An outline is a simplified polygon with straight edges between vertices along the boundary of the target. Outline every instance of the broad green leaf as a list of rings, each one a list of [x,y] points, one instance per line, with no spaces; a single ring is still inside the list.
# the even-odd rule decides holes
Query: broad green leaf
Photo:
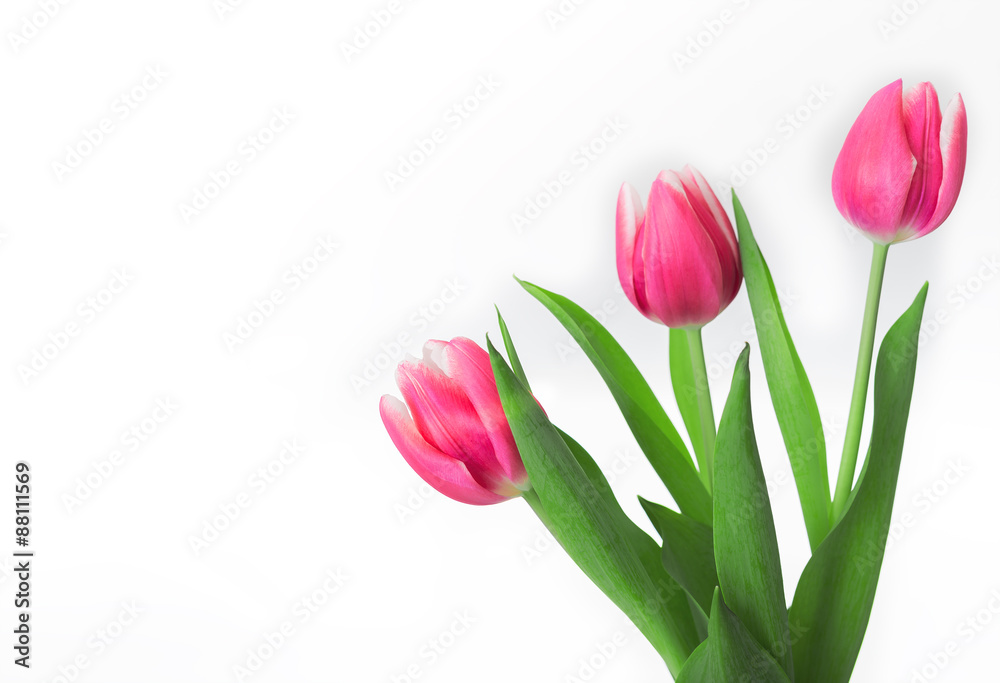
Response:
[[[682,329],[670,329],[669,338],[669,362],[671,382],[676,401],[698,462],[705,462],[705,456],[697,394],[689,344],[686,331]]]
[[[719,583],[725,600],[757,641],[762,644],[789,675],[793,672],[788,620],[778,546],[764,472],[760,462],[752,420],[749,363],[750,348],[748,344],[737,360],[730,392],[721,418],[715,450],[714,493],[714,544]]]
[[[718,588],[714,596],[708,639],[693,653],[677,678],[677,683],[791,683],[791,680],[774,658],[756,641],[737,615],[727,607]]]
[[[688,593],[687,598],[691,608],[700,641],[703,642],[707,639],[708,633],[708,625],[709,619],[708,614]]]
[[[644,559],[635,546],[634,524],[595,487],[560,433],[550,422],[535,399],[488,340],[489,353],[501,401],[532,486],[532,492],[544,509],[544,520],[562,547],[595,584],[621,608],[663,657],[671,672],[677,672],[698,643],[697,632],[683,591],[676,587],[671,592],[669,584],[659,586],[646,568],[652,564],[649,558]]]
[[[676,683],[714,683],[716,679],[711,669],[712,663],[710,652],[710,644],[707,637],[695,650],[686,662],[676,679]]]
[[[664,574],[665,570],[660,561],[660,548],[644,531],[628,519],[614,495],[610,485],[600,468],[587,451],[567,433],[557,428],[559,433],[597,492],[622,520],[622,527],[628,530],[630,541],[654,582],[668,594],[681,590],[669,575]],[[498,319],[506,350],[511,362],[511,368],[515,375],[530,392],[530,387],[506,324],[498,309]],[[705,613],[700,611],[692,616],[705,619]],[[678,608],[675,602],[670,605]]]
[[[696,521],[711,525],[712,515],[711,496],[701,480],[683,441],[646,381],[624,350],[611,335],[596,319],[570,300],[529,283],[518,280],[521,285],[553,313],[586,353],[608,386],[641,449],[673,497],[681,511]]]
[[[805,632],[793,646],[796,674],[800,681],[815,683],[847,683],[851,676],[869,620],[887,540],[914,380],[919,331],[927,290],[926,283],[910,307],[887,332],[879,350],[874,381],[874,413],[871,440],[863,474],[852,501],[840,521],[813,555],[802,573],[789,614],[792,625]]]
[[[608,503],[620,508],[609,483],[598,465],[584,448],[569,435],[562,430],[557,428],[559,433],[596,490]]]
[[[647,572],[659,589],[662,597],[667,598],[681,592],[683,589],[663,561],[663,552],[660,547],[650,536],[627,517],[616,498],[606,478],[595,461],[582,446],[562,430],[558,430],[563,439],[598,493],[622,520],[621,528],[627,532],[629,542],[640,559]],[[698,640],[704,639],[710,601],[704,609],[696,603],[689,604],[698,634]],[[664,603],[668,609],[684,610],[684,606],[674,599]],[[714,572],[714,561],[711,556],[712,550],[709,534],[708,554]]]
[[[715,595],[709,629],[710,655],[712,662],[711,668],[718,682],[752,681],[756,683],[789,683],[790,678],[768,651],[755,640],[750,632],[734,612],[730,611],[718,589]]]
[[[557,427],[557,430],[594,487],[608,505],[614,506],[624,517],[624,513],[616,499],[609,483],[598,465],[584,448],[568,434]],[[497,308],[498,321],[504,344],[510,363],[511,371],[530,393],[530,386],[507,326],[501,314]],[[652,543],[647,534],[633,524],[632,527]]]
[[[831,502],[823,427],[814,395],[784,319],[778,295],[767,264],[756,242],[742,205],[733,191],[733,201],[743,269],[769,390],[794,475],[811,547],[814,551],[829,531]]]
[[[710,613],[714,590],[718,584],[711,527],[695,521],[673,510],[640,498],[640,502],[662,539],[662,562],[668,574],[676,580],[694,599],[706,615]]]

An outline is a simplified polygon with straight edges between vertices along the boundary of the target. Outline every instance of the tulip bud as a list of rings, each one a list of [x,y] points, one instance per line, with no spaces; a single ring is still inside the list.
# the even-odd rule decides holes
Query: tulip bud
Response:
[[[380,400],[380,415],[395,446],[417,474],[438,491],[457,501],[477,505],[497,503],[519,495],[531,487],[502,406],[487,352],[470,339],[456,338],[449,342],[432,340],[425,343],[422,359],[404,360],[397,368],[396,381],[406,403],[388,394]]]
[[[967,121],[962,95],[956,94],[942,116],[936,91],[930,83],[921,83],[903,93],[902,80],[896,80],[873,95],[851,128],[834,167],[832,186],[836,206],[845,219],[877,243],[885,245],[921,237],[937,228],[949,215],[957,200],[965,171],[967,144]]]
[[[619,279],[628,299],[647,318],[674,328],[700,328],[718,316],[734,299],[742,283],[742,267],[736,237],[728,217],[704,177],[694,167],[686,166],[681,172],[663,171],[654,181],[645,210],[637,192],[626,182],[619,193],[616,222],[616,248]]]

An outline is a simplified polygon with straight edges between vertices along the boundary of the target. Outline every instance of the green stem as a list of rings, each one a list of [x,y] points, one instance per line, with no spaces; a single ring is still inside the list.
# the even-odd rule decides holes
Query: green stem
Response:
[[[853,486],[864,418],[870,376],[878,309],[889,245],[874,244],[869,283],[854,384],[845,436],[844,446],[832,509],[831,521],[835,524],[843,513]]]
[[[701,333],[701,328],[686,330],[693,371],[693,375],[697,399],[703,444],[702,453],[698,453],[699,469],[703,481],[710,494],[713,489],[713,468],[714,448],[716,436],[716,428],[708,380]]]

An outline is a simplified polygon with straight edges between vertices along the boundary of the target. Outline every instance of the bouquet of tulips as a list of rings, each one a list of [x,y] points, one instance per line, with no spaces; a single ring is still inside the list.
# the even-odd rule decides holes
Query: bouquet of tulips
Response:
[[[605,381],[641,449],[671,495],[677,510],[644,499],[641,503],[661,539],[657,542],[626,516],[601,470],[582,445],[552,423],[534,397],[503,318],[499,322],[506,359],[488,338],[488,351],[466,338],[426,343],[423,359],[400,363],[396,378],[405,402],[385,395],[379,408],[390,437],[409,465],[431,486],[459,502],[481,505],[522,497],[581,569],[632,620],[679,682],[846,683],[851,677],[869,619],[886,544],[913,385],[926,284],[882,339],[875,367],[871,440],[858,476],[857,461],[870,379],[879,299],[889,245],[924,236],[942,224],[956,203],[965,170],[967,126],[963,101],[957,94],[942,115],[934,87],[924,82],[904,92],[899,80],[875,93],[856,120],[833,167],[833,196],[840,213],[875,244],[852,397],[836,488],[831,496],[824,432],[814,394],[783,316],[774,282],[740,201],[732,195],[736,231],[706,180],[693,167],[659,174],[645,203],[627,183],[619,192],[616,219],[618,275],[628,300],[646,317],[669,328],[670,380],[688,440],[687,444],[627,353],[599,322],[570,300],[531,283],[519,281],[574,337]],[[789,606],[785,596],[773,518],[753,428],[747,346],[738,359],[720,421],[715,422],[700,331],[734,300],[745,280],[770,395],[794,476],[812,552]]]

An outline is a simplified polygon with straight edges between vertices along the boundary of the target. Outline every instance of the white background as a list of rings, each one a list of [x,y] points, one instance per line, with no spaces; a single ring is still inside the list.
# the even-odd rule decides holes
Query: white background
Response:
[[[837,214],[828,190],[833,162],[851,123],[873,91],[895,79],[934,82],[944,102],[961,90],[969,112],[969,161],[963,193],[950,220],[932,236],[890,250],[879,336],[930,279],[924,335],[895,511],[896,525],[855,681],[906,683],[925,665],[935,681],[981,681],[995,675],[1000,555],[996,526],[998,334],[997,127],[997,8],[974,0],[908,0],[903,14],[890,2],[579,2],[515,2],[403,1],[378,35],[349,58],[343,49],[388,2],[248,1],[221,10],[213,0],[52,2],[48,19],[37,1],[9,0],[2,8],[0,178],[0,337],[4,535],[0,564],[2,680],[33,681],[225,681],[287,621],[292,633],[247,681],[397,681],[413,665],[421,681],[565,681],[608,640],[620,643],[591,681],[669,681],[663,662],[542,531],[522,501],[475,509],[426,492],[393,448],[378,418],[377,398],[395,390],[387,364],[432,338],[497,335],[493,303],[503,310],[541,403],[612,472],[624,507],[648,529],[634,496],[669,502],[592,367],[558,324],[509,277],[515,273],[599,310],[676,417],[667,374],[666,330],[645,320],[624,301],[613,265],[613,215],[618,186],[627,179],[644,193],[658,170],[694,163],[720,189],[742,163],[751,171],[737,187],[785,300],[785,312],[829,428],[830,469],[836,471],[849,397],[871,248]],[[789,601],[809,551],[794,488],[756,353],[752,365],[758,441],[772,492]],[[13,464],[22,458],[34,468],[33,666],[28,672],[12,665]],[[720,415],[736,350],[753,336],[744,292],[705,333],[716,413]],[[512,218],[565,170],[572,179],[533,221],[518,230]],[[241,345],[225,339],[276,288],[285,297]],[[400,184],[385,180],[437,128],[441,142]],[[251,503],[204,549],[191,545],[243,493]],[[340,245],[305,281],[295,275],[326,237]],[[241,170],[217,194],[210,185],[231,160]],[[278,456],[290,439],[306,450],[287,465]],[[199,191],[212,196],[198,216],[183,215]],[[758,166],[750,159],[769,137],[779,146]],[[970,640],[959,628],[969,618],[990,622]],[[454,639],[445,634],[463,613],[475,622]],[[611,120],[622,129],[609,144],[595,143]],[[250,138],[269,140],[252,160],[242,151]],[[702,48],[683,66],[676,60],[700,35]],[[141,614],[123,627],[121,604],[133,602]],[[107,130],[91,149],[85,143],[104,118]],[[929,663],[954,640],[942,671]],[[303,596],[325,602],[316,612],[302,611]],[[450,645],[439,657],[427,655],[434,640]],[[129,284],[103,291],[122,269]],[[295,118],[286,125],[272,119],[276,107]],[[584,167],[578,149],[600,149]],[[256,471],[281,472],[263,484]],[[167,417],[156,400],[176,405]]]

